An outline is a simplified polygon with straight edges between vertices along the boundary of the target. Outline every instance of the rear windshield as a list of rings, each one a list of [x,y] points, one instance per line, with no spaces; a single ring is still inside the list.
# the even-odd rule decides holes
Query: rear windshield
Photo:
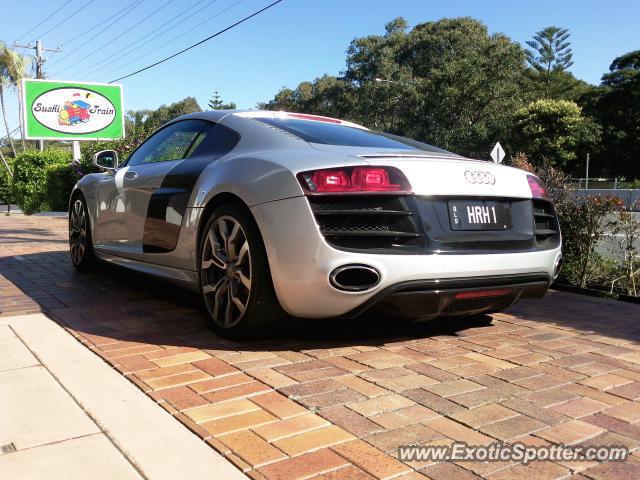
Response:
[[[386,133],[362,129],[341,124],[297,119],[257,117],[256,120],[278,128],[296,136],[308,142],[322,144],[361,147],[386,148],[449,154],[450,152],[421,142]]]

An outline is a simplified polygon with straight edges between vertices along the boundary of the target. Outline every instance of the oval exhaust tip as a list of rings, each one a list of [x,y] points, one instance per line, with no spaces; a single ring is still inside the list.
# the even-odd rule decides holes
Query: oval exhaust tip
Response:
[[[332,271],[330,275],[330,281],[331,285],[340,290],[351,292],[360,292],[368,290],[376,286],[380,281],[380,274],[375,268],[365,265],[353,264],[339,267]]]
[[[563,260],[562,255],[559,255],[557,259],[556,260],[554,268],[554,280],[558,277],[560,273],[562,268]]]

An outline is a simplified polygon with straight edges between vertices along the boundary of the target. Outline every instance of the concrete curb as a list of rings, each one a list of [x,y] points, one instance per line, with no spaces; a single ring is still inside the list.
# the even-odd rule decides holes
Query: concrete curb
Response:
[[[247,479],[244,474],[202,441],[98,357],[83,346],[55,322],[42,314],[0,318],[0,325],[10,325],[32,352],[138,470],[147,479],[169,480],[202,478]]]

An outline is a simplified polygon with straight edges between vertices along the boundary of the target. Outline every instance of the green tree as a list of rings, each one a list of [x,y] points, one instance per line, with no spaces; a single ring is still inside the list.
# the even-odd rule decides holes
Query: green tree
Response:
[[[93,172],[98,169],[92,164],[92,158],[95,153],[101,150],[111,149],[117,152],[121,160],[126,159],[130,153],[149,137],[151,133],[167,122],[182,115],[202,111],[195,98],[187,97],[182,100],[169,105],[163,105],[155,110],[151,109],[131,110],[126,113],[125,121],[126,137],[112,141],[94,142],[81,142],[81,153],[82,157],[79,175]]]
[[[408,41],[400,53],[401,63],[409,66],[415,81],[407,87],[401,98],[409,104],[415,104],[401,128],[430,143],[459,151],[468,155],[485,157],[496,140],[507,137],[513,112],[528,99],[526,90],[522,88],[524,80],[524,53],[520,45],[501,34],[489,34],[484,23],[466,17],[430,22],[416,26],[408,35]]]
[[[562,168],[574,169],[578,151],[596,143],[599,137],[599,129],[593,120],[583,115],[582,110],[574,101],[542,99],[531,103],[525,107],[519,109],[515,114],[514,143],[517,149],[526,153],[538,165],[545,163]]]
[[[636,50],[618,57],[612,62],[609,73],[603,74],[601,88],[586,99],[585,109],[599,121],[603,129],[602,147],[595,160],[605,174],[613,176],[624,176],[630,179],[635,178],[640,178],[640,121],[640,50]]]
[[[140,110],[131,110],[126,112],[125,119],[125,126],[126,136],[129,136],[133,132],[140,128],[144,127],[146,121],[153,110],[149,109],[142,109]]]
[[[327,116],[354,120],[358,120],[354,110],[354,96],[353,88],[348,82],[333,76],[325,75],[310,82],[301,82],[295,90],[284,87],[275,95],[274,99],[266,103],[258,104],[258,108],[272,110],[281,110],[297,112],[307,112]]]
[[[2,110],[3,118],[8,140],[14,157],[16,156],[16,151],[14,143],[10,133],[6,112],[6,108],[4,96],[5,90],[10,88],[14,88],[18,91],[20,83],[25,74],[26,68],[29,61],[27,57],[23,57],[13,50],[7,47],[4,43],[0,42],[0,107]],[[24,151],[24,137],[22,140]]]
[[[234,102],[224,103],[221,99],[219,94],[216,90],[213,95],[209,101],[208,104],[209,109],[213,110],[217,110],[236,109],[237,107]]]
[[[346,70],[341,77],[322,76],[311,82],[303,82],[294,89],[283,88],[265,107],[341,117],[356,121],[369,127],[400,134],[473,156],[485,156],[497,139],[506,139],[514,111],[532,98],[526,86],[524,50],[503,34],[489,34],[486,25],[467,17],[422,23],[409,30],[405,19],[397,18],[386,25],[384,35],[372,35],[354,39],[347,50]]]
[[[570,34],[568,29],[554,26],[549,26],[535,34],[532,40],[525,42],[531,49],[525,49],[527,62],[533,70],[533,79],[540,85],[543,96],[547,98],[556,98],[572,87],[575,79],[567,71],[573,64],[572,58],[573,54],[570,41]]]
[[[156,128],[173,119],[186,114],[197,112],[201,112],[202,110],[196,99],[193,97],[186,97],[184,99],[169,105],[163,105],[158,108],[159,109],[147,111],[147,116],[144,123],[149,126]]]
[[[556,72],[554,79],[550,86],[549,94],[546,94],[546,87],[539,73],[533,69],[528,69],[527,73],[527,77],[529,88],[536,98],[547,98],[559,100],[569,100],[581,104],[583,97],[590,94],[595,91],[598,87],[576,78],[570,71],[562,71]]]

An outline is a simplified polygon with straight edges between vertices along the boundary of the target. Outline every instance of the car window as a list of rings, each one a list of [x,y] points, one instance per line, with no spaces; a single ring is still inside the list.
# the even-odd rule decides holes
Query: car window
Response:
[[[220,157],[227,154],[234,148],[240,139],[240,135],[235,131],[221,124],[209,124],[196,139],[190,148],[187,157],[198,156],[202,155]]]
[[[198,136],[209,123],[201,120],[185,120],[171,124],[155,133],[134,151],[126,163],[129,166],[182,159],[187,157],[187,152]]]
[[[391,134],[335,123],[288,118],[279,118],[258,117],[254,119],[278,128],[296,136],[308,142],[322,144],[361,147],[388,148],[407,150],[416,150],[440,153],[451,153],[445,150],[420,142]]]

